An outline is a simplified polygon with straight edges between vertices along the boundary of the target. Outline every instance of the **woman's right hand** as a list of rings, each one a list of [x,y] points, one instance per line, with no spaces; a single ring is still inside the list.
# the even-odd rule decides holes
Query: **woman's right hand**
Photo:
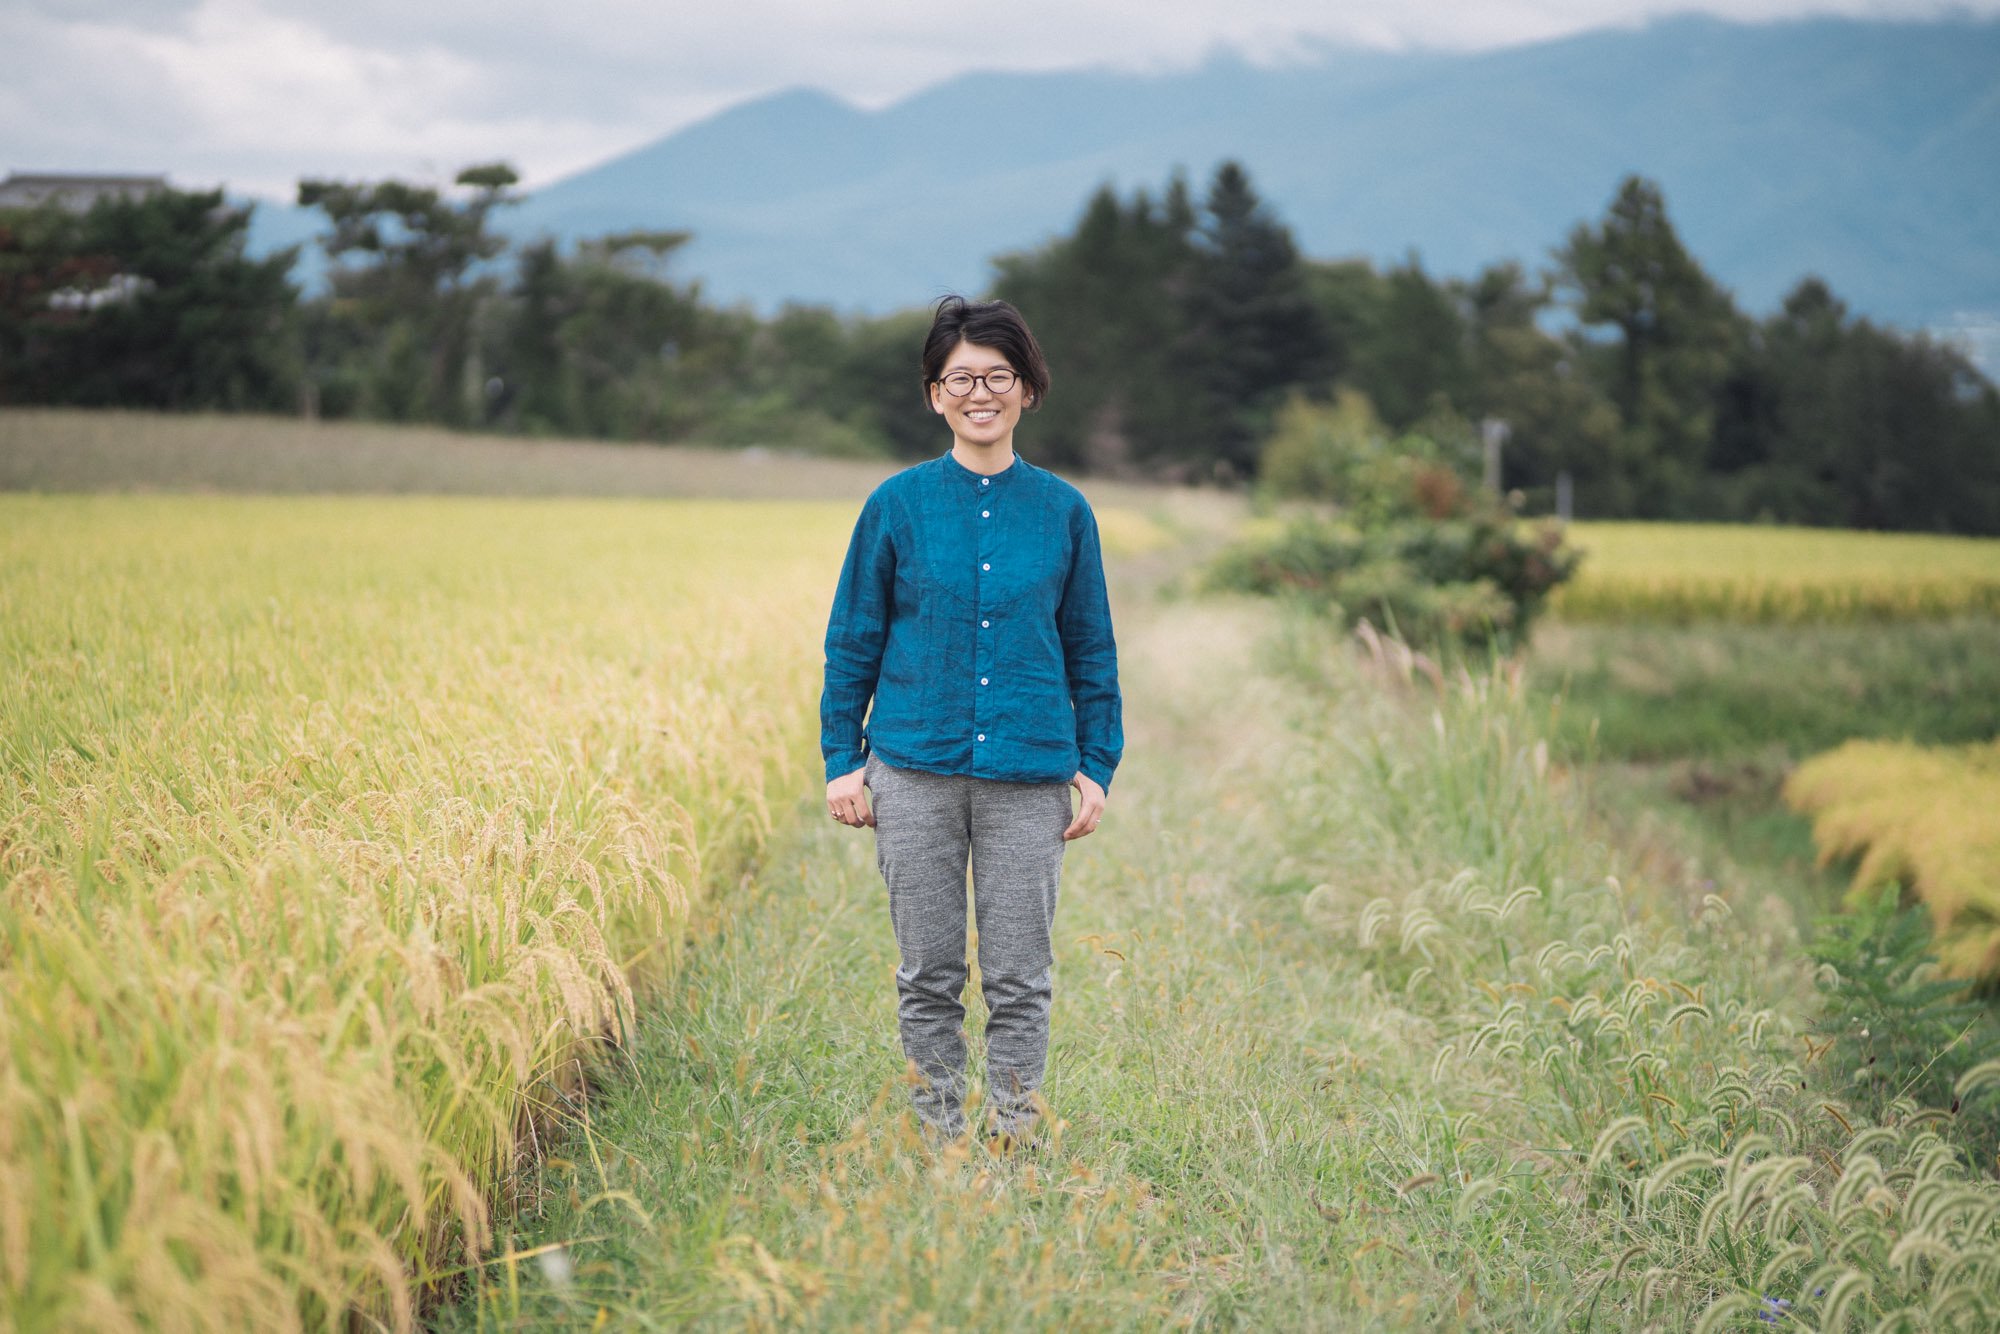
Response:
[[[875,821],[865,793],[866,766],[829,781],[827,785],[827,799],[832,817],[842,823],[854,827],[874,827]]]

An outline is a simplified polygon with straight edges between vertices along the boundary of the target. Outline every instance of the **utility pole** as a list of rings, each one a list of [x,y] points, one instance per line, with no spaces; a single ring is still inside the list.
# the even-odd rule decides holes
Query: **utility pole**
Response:
[[[1501,454],[1503,445],[1512,431],[1507,421],[1494,417],[1487,417],[1480,422],[1480,434],[1484,450],[1483,484],[1489,493],[1498,497],[1501,491]]]

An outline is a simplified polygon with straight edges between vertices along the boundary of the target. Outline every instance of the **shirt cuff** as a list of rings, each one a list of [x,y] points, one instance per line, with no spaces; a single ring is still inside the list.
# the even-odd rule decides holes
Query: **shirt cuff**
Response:
[[[830,782],[864,767],[867,759],[865,751],[842,752],[827,756],[825,765],[826,781]]]

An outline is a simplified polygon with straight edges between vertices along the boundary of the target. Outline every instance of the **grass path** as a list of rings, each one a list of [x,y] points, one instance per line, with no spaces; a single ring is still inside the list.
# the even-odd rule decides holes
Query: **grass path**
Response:
[[[894,1013],[894,949],[871,838],[807,818],[689,961],[675,1002],[650,1016],[630,1052],[630,1078],[607,1089],[540,1173],[514,1239],[522,1251],[565,1242],[563,1251],[487,1270],[483,1295],[443,1323],[497,1326],[604,1321],[638,1328],[794,1318],[839,1326],[897,1311],[952,1326],[1018,1326],[1021,1320],[1130,1328],[1255,1305],[1258,1319],[1306,1324],[1320,1287],[1346,1276],[1326,1185],[1340,1175],[1319,1051],[1341,1025],[1343,981],[1325,966],[1322,946],[1299,935],[1298,899],[1257,894],[1278,867],[1265,792],[1281,780],[1291,742],[1278,686],[1253,668],[1248,648],[1268,626],[1266,609],[1169,604],[1125,609],[1121,624],[1130,742],[1105,829],[1073,847],[1065,869],[1051,1072],[1044,1090],[1059,1121],[1059,1142],[1030,1161],[993,1162],[978,1148],[935,1160],[914,1142],[904,1113]],[[976,967],[969,991],[968,1031],[983,1028]]]
[[[977,1147],[926,1152],[906,1111],[894,1015],[894,949],[871,839],[828,823],[810,798],[698,945],[601,1090],[526,1179],[505,1240],[441,1328],[1153,1329],[1169,1324],[1214,1327],[1748,1328],[1765,1295],[1877,1313],[1961,1304],[1920,1327],[1973,1329],[1994,1312],[1979,1274],[2000,1217],[1989,1182],[1919,1116],[1865,1131],[1800,1053],[1814,1004],[1791,913],[1755,886],[1713,885],[1662,847],[1621,848],[1602,839],[1505,678],[1431,688],[1361,667],[1347,645],[1261,605],[1144,599],[1118,609],[1129,746],[1104,829],[1071,849],[1065,870],[1048,1097],[1058,1134],[1037,1154],[996,1160]],[[1907,1260],[1917,1244],[1956,1266],[1949,1285]],[[1843,1194],[1891,1172],[1873,1205]],[[974,970],[967,1030],[984,1027]]]

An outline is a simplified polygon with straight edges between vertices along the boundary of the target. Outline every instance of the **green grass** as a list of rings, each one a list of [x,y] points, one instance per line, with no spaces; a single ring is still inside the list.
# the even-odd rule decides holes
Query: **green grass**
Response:
[[[1709,624],[1688,627],[1549,624],[1539,630],[1528,662],[1535,686],[1566,700],[1555,736],[1566,751],[1641,762],[1695,758],[1725,764],[1754,760],[1775,750],[1794,760],[1858,736],[1940,744],[1986,740],[2000,733],[2000,619],[1962,618],[1877,626],[1788,626]]]
[[[1895,1102],[1896,1128],[1867,1131],[1810,1054],[1813,982],[1794,933],[1756,885],[1701,881],[1603,839],[1578,776],[1549,760],[1536,707],[1497,678],[1440,691],[1389,666],[1361,666],[1320,628],[1260,608],[1187,602],[1120,609],[1132,748],[1103,831],[1074,849],[1066,870],[1049,1100],[1060,1136],[1029,1158],[990,1159],[978,1146],[925,1152],[901,1109],[890,938],[869,843],[802,810],[791,842],[691,959],[682,1000],[641,1024],[628,1067],[533,1177],[509,1232],[518,1259],[486,1266],[445,1328],[759,1326],[1143,1329],[1173,1323],[1270,1329],[1483,1324],[1502,1329],[1744,1324],[1765,1293],[1793,1300],[1808,1320],[1916,1305],[1928,1327],[1974,1328],[1996,1315],[1981,1280],[1932,1281],[1936,1266],[1994,1245],[1995,1192],[1959,1164],[1951,1130]],[[1914,1205],[1962,1201],[1919,1224]],[[1856,1213],[1860,1192],[1880,1183],[1883,1202]]]
[[[1879,625],[1764,625],[1709,622],[1687,626],[1550,623],[1540,627],[1526,661],[1531,688],[1553,705],[1549,733],[1558,757],[1592,767],[1598,807],[1626,839],[1707,868],[1707,877],[1742,875],[1770,889],[1803,927],[1837,908],[1845,880],[1840,868],[1817,868],[1811,821],[1785,804],[1781,785],[1797,763],[1855,737],[1910,739],[1924,744],[1961,743],[2000,735],[2000,622],[1986,617]]]

